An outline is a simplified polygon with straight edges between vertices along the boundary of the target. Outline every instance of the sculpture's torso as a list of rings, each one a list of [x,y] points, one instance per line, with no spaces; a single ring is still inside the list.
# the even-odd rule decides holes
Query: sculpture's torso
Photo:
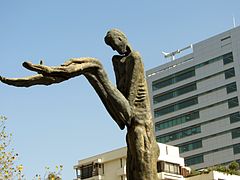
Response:
[[[155,175],[157,174],[155,168],[154,172],[148,172],[154,168],[148,166],[154,166],[157,160],[159,152],[154,138],[153,129],[152,118],[150,109],[150,105],[147,86],[145,78],[145,74],[142,61],[140,56],[138,52],[132,52],[127,56],[114,56],[113,58],[114,72],[115,70],[117,88],[125,97],[128,101],[132,109],[133,114],[131,118],[131,124],[128,128],[127,138],[128,152],[128,165],[127,169],[128,173],[128,179],[137,180],[156,179]],[[144,161],[146,166],[139,166],[140,162],[142,165]],[[135,167],[143,168],[144,169],[139,169]],[[142,172],[142,175],[138,174]]]

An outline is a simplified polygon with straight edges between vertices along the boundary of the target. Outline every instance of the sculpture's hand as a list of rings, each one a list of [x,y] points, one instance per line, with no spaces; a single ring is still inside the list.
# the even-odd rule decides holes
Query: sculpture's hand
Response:
[[[88,72],[97,72],[93,70],[101,69],[102,67],[101,63],[96,59],[94,58],[90,58],[86,57],[88,58],[80,58],[70,59],[65,65],[57,66],[49,66],[38,64],[33,64],[30,62],[24,62],[23,65],[26,68],[32,71],[39,73],[36,75],[20,78],[7,78],[0,76],[0,81],[6,84],[21,87],[29,87],[35,85],[48,85],[61,82]]]
[[[83,73],[91,70],[94,68],[102,68],[102,66],[100,62],[96,59],[95,58],[91,58],[85,57],[87,58],[77,58],[71,59],[63,64],[64,65],[54,67],[52,66],[41,65],[37,64],[33,64],[30,62],[24,62],[23,65],[26,68],[32,71],[34,71],[40,74],[46,75],[49,76],[59,76],[70,77],[83,74]]]

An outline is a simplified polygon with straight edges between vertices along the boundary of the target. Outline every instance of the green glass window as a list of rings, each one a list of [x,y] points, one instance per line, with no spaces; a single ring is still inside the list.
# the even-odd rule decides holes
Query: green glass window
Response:
[[[233,62],[233,55],[231,51],[230,53],[228,53],[224,55],[223,56],[223,63],[224,65],[229,63]]]
[[[193,150],[197,149],[202,147],[202,140],[198,140],[198,141],[193,142],[179,146],[179,150],[181,154],[182,153]]]
[[[195,76],[195,67],[194,67],[187,69],[183,71],[181,71],[177,73],[159,80],[153,81],[152,86],[152,90],[154,91],[164,87],[168,86],[172,84],[189,78]]]
[[[174,105],[171,105],[169,106],[163,108],[157,109],[154,111],[154,117],[156,118],[169,113],[174,112]]]
[[[195,70],[193,69],[189,69],[191,70],[187,70],[183,72],[180,74],[176,74],[175,78],[175,82],[180,82],[181,81],[189,78],[195,76]]]
[[[197,65],[196,64],[196,68],[200,68],[206,65],[216,62],[220,60],[222,60],[223,56],[219,56],[217,57],[216,57],[207,61],[204,62]]]
[[[159,89],[170,85],[173,84],[173,79],[174,81],[173,77],[169,77],[167,78],[166,78],[159,80],[153,82],[152,85],[152,90],[154,91]]]
[[[215,62],[223,59],[223,63],[226,64],[233,62],[233,57],[232,53],[228,53],[221,56],[219,56],[204,62],[199,64],[194,67],[189,68],[183,71],[181,71],[177,73],[161,79],[152,82],[152,90],[154,91],[159,89],[170,85],[175,83],[189,78],[195,76],[195,70],[196,68],[200,68],[204,66]],[[233,72],[229,71],[231,72],[226,72],[226,79],[232,77],[236,75],[233,68]],[[228,74],[229,73],[231,74]]]
[[[160,102],[162,102],[166,100],[170,99],[174,97],[174,93],[172,92],[168,92],[170,93],[166,93],[161,95],[157,95],[153,97],[153,103],[156,104]]]
[[[196,97],[192,97],[192,98],[173,104],[160,108],[154,110],[154,117],[156,118],[169,113],[179,110],[189,107],[198,103],[198,98]]]
[[[196,98],[192,98],[194,99],[191,99],[181,102],[177,104],[176,103],[176,108],[174,109],[178,110],[183,109],[189,107],[198,103],[198,99]]]
[[[239,122],[240,120],[240,112],[236,112],[238,113],[234,113],[230,115],[230,123],[232,123]]]
[[[234,154],[239,154],[240,152],[240,144],[237,144],[233,146],[233,150]]]
[[[166,120],[163,122],[157,122],[155,125],[155,131],[159,131],[159,130],[168,128],[181,124],[186,123],[186,122],[194,120],[199,118],[199,112],[197,111],[193,112],[192,112],[179,116]]]
[[[239,98],[235,97],[228,100],[228,107],[231,108],[235,107],[239,105],[238,99]]]
[[[240,137],[240,128],[239,128],[232,130],[231,135],[232,133],[232,139],[234,139]]]
[[[180,131],[171,133],[166,135],[157,136],[156,138],[157,142],[164,143],[165,143],[179,139],[196,134],[201,133],[201,129],[200,126],[194,126],[196,127],[191,127]]]
[[[202,154],[197,156],[191,157],[186,157],[185,160],[185,165],[188,166],[194,165],[197,164],[205,162],[204,161],[203,155]]]
[[[225,79],[227,79],[235,76],[235,72],[234,68],[231,68],[225,71]]]
[[[197,89],[196,83],[193,84],[189,85],[188,85],[180,88],[176,90],[176,96],[177,96],[188,93],[189,92],[193,91]]]
[[[227,94],[231,93],[232,92],[237,91],[237,86],[235,81],[234,83],[228,84],[226,87]]]
[[[170,99],[174,97],[181,96],[179,95],[185,94],[189,92],[193,91],[197,89],[196,83],[192,84],[189,84],[178,88],[174,90],[167,92],[163,94],[155,95],[153,98],[153,103],[156,104],[160,102],[162,102],[166,100]]]

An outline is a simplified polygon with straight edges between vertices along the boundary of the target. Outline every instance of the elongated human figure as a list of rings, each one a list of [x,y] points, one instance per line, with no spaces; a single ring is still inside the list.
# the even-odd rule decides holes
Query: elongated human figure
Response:
[[[37,72],[37,75],[21,78],[10,78],[0,77],[1,82],[11,85],[21,87],[29,87],[35,85],[49,85],[62,82],[76,76],[84,75],[96,91],[107,110],[113,119],[121,129],[127,128],[127,135],[126,137],[128,150],[127,157],[127,180],[157,180],[157,161],[159,154],[159,150],[154,135],[152,118],[150,109],[150,105],[143,64],[139,52],[133,51],[127,40],[126,36],[120,31],[116,29],[112,29],[107,34],[105,38],[105,43],[120,54],[112,57],[112,59],[116,80],[117,87],[114,86],[109,80],[100,62],[94,58],[77,58],[71,59],[60,66],[52,67],[41,65],[36,65],[24,61],[23,66],[28,69]]]

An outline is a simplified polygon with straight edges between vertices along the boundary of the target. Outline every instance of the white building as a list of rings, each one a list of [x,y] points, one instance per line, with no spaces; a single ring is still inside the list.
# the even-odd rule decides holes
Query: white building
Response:
[[[226,174],[219,172],[215,171],[211,171],[211,172],[203,174],[190,177],[184,179],[187,180],[239,180],[240,178],[239,176],[235,175]]]
[[[198,169],[219,164],[227,163],[234,160],[240,161],[240,110],[239,106],[240,86],[240,26],[200,42],[192,45],[192,53],[189,54],[147,71],[147,78],[149,87],[152,111],[154,117],[156,138],[158,142],[178,146],[182,157],[184,157],[186,165]]]
[[[78,161],[78,164],[73,168],[76,170],[77,178],[76,180],[116,180],[126,180],[126,164],[127,148],[125,147],[119,149],[108,152],[91,157]],[[178,180],[184,180],[183,175],[187,175],[189,169],[184,166],[184,159],[179,156],[179,151],[178,147],[176,147],[159,143],[160,153],[157,166],[159,179]]]

